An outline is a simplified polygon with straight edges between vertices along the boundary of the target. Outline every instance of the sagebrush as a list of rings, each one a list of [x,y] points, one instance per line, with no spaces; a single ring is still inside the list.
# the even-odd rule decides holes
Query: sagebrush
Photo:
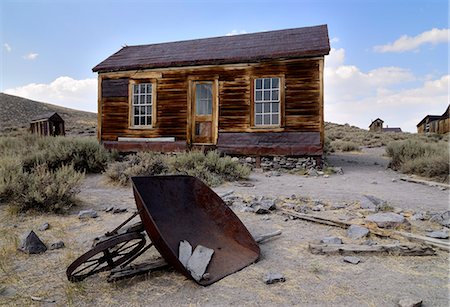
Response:
[[[394,170],[398,170],[404,173],[413,174],[425,177],[435,178],[441,181],[448,181],[450,164],[449,161],[449,145],[447,141],[433,142],[425,142],[415,139],[417,140],[409,140],[390,143],[386,148],[386,153],[391,159],[389,166]]]
[[[216,186],[226,181],[233,181],[248,178],[250,172],[250,168],[231,160],[229,156],[221,157],[217,151],[211,151],[206,154],[200,151],[191,151],[189,152],[179,153],[171,155],[166,155],[158,153],[140,153],[127,156],[123,161],[111,163],[105,173],[108,178],[112,181],[124,185],[128,185],[132,176],[146,176],[166,174],[181,174],[195,176],[211,186]]]
[[[21,137],[0,137],[0,203],[9,204],[21,212],[30,210],[58,212],[65,211],[76,203],[75,196],[78,192],[85,172],[102,172],[114,155],[106,150],[93,138],[57,137],[40,137],[33,135],[26,135]]]

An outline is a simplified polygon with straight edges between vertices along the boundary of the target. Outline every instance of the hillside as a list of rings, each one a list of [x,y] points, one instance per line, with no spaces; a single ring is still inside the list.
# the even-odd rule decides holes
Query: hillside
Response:
[[[3,93],[0,93],[0,133],[19,132],[28,128],[30,119],[34,118],[39,115],[51,112],[56,112],[65,120],[66,134],[73,135],[87,134],[88,135],[94,135],[96,130],[97,122],[97,113],[86,112],[31,100],[24,98]]]

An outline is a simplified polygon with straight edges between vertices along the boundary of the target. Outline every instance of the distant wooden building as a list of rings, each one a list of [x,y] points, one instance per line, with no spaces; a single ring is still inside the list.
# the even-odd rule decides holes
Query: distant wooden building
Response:
[[[30,123],[30,132],[43,136],[50,136],[65,135],[65,131],[64,120],[55,112],[44,114],[32,119]]]
[[[444,134],[450,132],[450,125],[449,112],[450,104],[442,115],[428,115],[423,118],[417,125],[417,133],[433,133]]]
[[[393,132],[397,133],[398,132],[402,132],[401,128],[397,127],[393,127],[393,128],[388,127],[384,128],[383,125],[384,121],[379,118],[375,119],[377,120],[372,121],[372,122],[369,127],[369,131],[376,132]]]
[[[324,58],[330,51],[327,25],[310,27],[158,44],[124,47],[92,69],[98,73],[99,94],[98,101],[98,138],[105,146],[125,150],[152,150],[161,151],[184,150],[199,146],[207,146],[228,154],[257,155],[321,156],[323,152],[324,131],[323,96],[323,80]]]
[[[373,121],[372,122],[369,126],[369,131],[378,132],[382,132],[383,126],[384,121],[379,118],[378,118]]]

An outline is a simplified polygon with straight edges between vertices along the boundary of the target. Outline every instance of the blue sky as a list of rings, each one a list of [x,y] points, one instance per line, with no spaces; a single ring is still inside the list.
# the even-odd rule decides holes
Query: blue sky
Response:
[[[33,99],[85,110],[96,111],[96,75],[90,69],[126,44],[131,45],[173,41],[225,35],[232,33],[248,33],[323,24],[328,24],[332,51],[326,59],[325,82],[325,120],[352,124],[366,129],[373,119],[380,117],[391,127],[398,126],[414,133],[416,124],[427,114],[442,114],[448,104],[449,69],[448,50],[449,9],[447,0],[424,0],[394,1],[377,0],[259,1],[145,1],[45,0],[25,1],[0,0],[0,27],[1,55],[0,91]]]

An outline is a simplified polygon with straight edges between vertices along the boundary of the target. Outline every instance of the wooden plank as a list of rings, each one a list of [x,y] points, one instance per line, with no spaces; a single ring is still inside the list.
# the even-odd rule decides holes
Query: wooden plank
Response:
[[[308,247],[311,253],[316,254],[337,254],[342,255],[365,254],[387,254],[399,256],[431,256],[437,254],[433,249],[429,247],[412,244],[399,244],[371,245],[373,246],[354,244],[318,244],[310,243]]]

